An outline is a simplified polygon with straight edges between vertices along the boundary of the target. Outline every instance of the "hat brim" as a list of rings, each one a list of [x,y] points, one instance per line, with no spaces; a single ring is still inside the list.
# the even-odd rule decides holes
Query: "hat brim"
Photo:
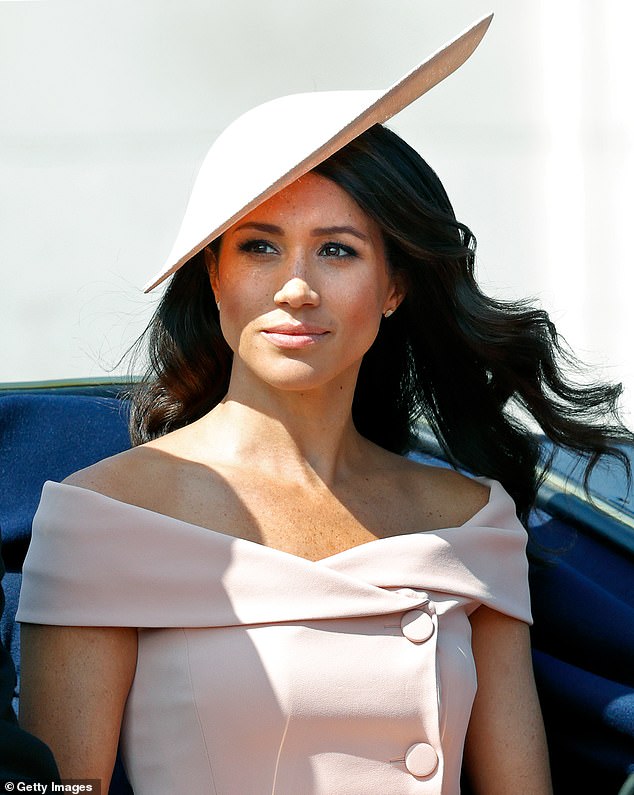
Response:
[[[315,92],[282,97],[260,105],[239,117],[214,142],[198,173],[180,230],[165,265],[143,288],[148,293],[189,261],[192,257],[253,209],[315,167],[375,124],[385,122],[459,68],[475,50],[489,27],[493,13],[480,20],[417,66],[386,90]]]

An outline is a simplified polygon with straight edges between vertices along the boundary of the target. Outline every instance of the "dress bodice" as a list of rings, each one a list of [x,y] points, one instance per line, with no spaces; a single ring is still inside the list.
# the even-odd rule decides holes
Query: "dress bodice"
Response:
[[[482,604],[529,623],[530,619],[524,530],[516,517],[513,502],[497,482],[483,481],[491,488],[488,503],[462,526],[378,539],[315,562],[133,506],[82,488],[48,482],[33,526],[33,541],[26,560],[18,620],[26,622],[82,626],[134,626],[140,631],[137,670],[124,717],[121,742],[127,771],[136,795],[185,792],[219,795],[350,795],[391,794],[452,795],[458,793],[462,748],[476,686],[468,615]]]

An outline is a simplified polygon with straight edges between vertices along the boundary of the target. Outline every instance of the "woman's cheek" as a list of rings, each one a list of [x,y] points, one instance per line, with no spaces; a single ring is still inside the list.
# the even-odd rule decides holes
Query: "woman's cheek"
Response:
[[[219,311],[220,315],[220,323],[224,338],[235,353],[254,332],[254,321],[272,308],[267,304],[260,287],[253,278],[243,278],[238,281],[231,279],[221,283],[220,294],[221,298]]]

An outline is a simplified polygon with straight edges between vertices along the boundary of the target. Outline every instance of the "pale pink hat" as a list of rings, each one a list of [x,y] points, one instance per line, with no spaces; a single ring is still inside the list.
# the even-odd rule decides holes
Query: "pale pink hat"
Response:
[[[197,253],[254,208],[326,159],[376,123],[383,123],[432,88],[464,63],[480,43],[492,19],[492,13],[478,22],[416,67],[386,90],[361,90],[301,93],[275,99],[251,109],[229,125],[214,142],[198,173],[180,230],[166,264],[145,286],[145,292],[150,291],[182,266]]]

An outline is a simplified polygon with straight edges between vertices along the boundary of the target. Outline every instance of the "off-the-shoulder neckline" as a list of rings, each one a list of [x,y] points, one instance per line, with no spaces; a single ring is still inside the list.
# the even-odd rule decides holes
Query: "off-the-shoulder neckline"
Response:
[[[460,530],[475,523],[480,515],[492,507],[495,487],[502,488],[496,480],[480,477],[476,477],[472,479],[490,488],[486,503],[464,522],[458,525],[417,531],[382,537],[358,544],[325,557],[314,560],[305,557],[238,536],[234,536],[220,531],[170,516],[164,513],[123,501],[94,490],[68,483],[59,483],[55,481],[46,481],[44,486],[51,486],[80,491],[126,508],[159,517],[163,520],[171,521],[206,533],[210,533],[215,537],[229,542],[248,545],[274,554],[287,556],[311,564],[320,564],[347,555],[353,555],[362,550],[366,550],[372,545],[388,542],[392,542],[396,539],[409,539],[424,536],[432,536]]]

